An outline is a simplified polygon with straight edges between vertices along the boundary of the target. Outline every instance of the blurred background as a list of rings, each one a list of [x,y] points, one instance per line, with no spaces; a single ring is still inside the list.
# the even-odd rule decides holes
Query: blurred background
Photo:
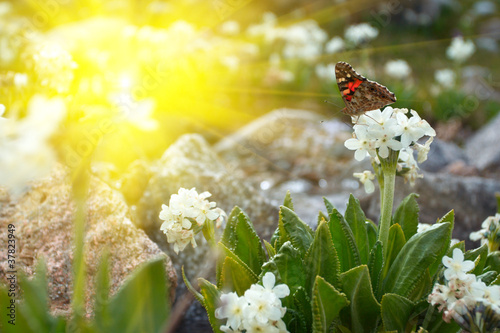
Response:
[[[4,149],[4,160],[15,161],[24,151],[38,162],[39,169],[53,157],[70,166],[83,158],[112,163],[119,173],[136,159],[155,160],[183,133],[197,132],[213,143],[260,116],[278,107],[305,109],[320,113],[326,119],[343,116],[339,111],[343,106],[335,81],[334,66],[337,61],[347,61],[361,74],[386,86],[397,95],[395,106],[415,109],[438,129],[438,137],[459,143],[494,116],[500,108],[499,51],[500,26],[499,3],[495,1],[447,0],[403,1],[332,1],[184,0],[164,1],[26,0],[0,2],[0,102],[4,118],[25,122],[11,136],[24,136],[35,131],[54,132],[49,145],[55,148],[53,155],[47,153],[39,136],[10,146],[11,155]]]

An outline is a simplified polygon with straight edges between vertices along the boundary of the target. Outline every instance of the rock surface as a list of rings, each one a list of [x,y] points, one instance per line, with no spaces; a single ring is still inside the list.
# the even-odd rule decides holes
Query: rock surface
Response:
[[[69,314],[73,284],[72,273],[72,258],[73,222],[75,210],[67,169],[57,166],[51,175],[32,184],[29,190],[18,198],[13,198],[4,190],[0,190],[0,258],[6,258],[7,224],[14,224],[17,241],[16,265],[18,270],[22,270],[31,276],[38,259],[44,258],[47,265],[48,291],[50,299],[50,309],[56,313]],[[110,274],[111,294],[115,293],[124,281],[138,265],[158,256],[164,257],[168,280],[170,284],[172,296],[176,285],[176,275],[170,260],[146,234],[131,223],[128,208],[119,193],[112,190],[104,183],[92,176],[87,204],[87,225],[85,243],[87,247],[87,312],[92,313],[90,298],[94,289],[93,282],[103,249],[108,248],[110,255]],[[0,261],[0,280],[4,281],[7,261]]]
[[[493,119],[487,125],[478,131],[473,137],[469,139],[465,146],[466,153],[472,164],[480,171],[481,175],[494,177],[499,175],[500,169],[500,144],[498,144],[500,141],[500,115],[498,115]]]

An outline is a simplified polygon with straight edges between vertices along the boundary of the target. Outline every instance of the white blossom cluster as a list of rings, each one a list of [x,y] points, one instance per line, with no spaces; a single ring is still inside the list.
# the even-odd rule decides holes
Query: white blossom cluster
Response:
[[[38,75],[40,84],[59,93],[66,93],[69,89],[74,77],[74,70],[77,66],[69,52],[56,43],[43,43],[33,56],[34,64],[34,71]]]
[[[422,163],[427,159],[427,155],[430,149],[430,145],[436,133],[426,120],[421,119],[417,112],[413,110],[386,107],[383,111],[379,110],[369,111],[353,120],[355,122],[353,138],[346,140],[345,147],[351,150],[355,150],[355,160],[362,161],[365,157],[370,156],[377,164],[381,164],[379,158],[388,158],[390,150],[395,151],[399,151],[399,158],[398,171],[404,171],[404,179],[414,185],[416,178],[421,178],[417,162]],[[367,172],[364,176],[356,175],[368,188],[372,189],[372,186],[366,184],[373,179]],[[430,137],[425,144],[420,144],[416,142],[425,135]],[[413,151],[417,151],[417,161],[414,157]],[[406,114],[410,113],[410,117]]]
[[[500,244],[500,214],[498,213],[493,216],[488,217],[482,222],[481,226],[481,230],[476,232],[472,232],[469,237],[472,241],[476,241],[480,240],[482,245],[487,243],[493,245],[492,243],[497,244],[496,247],[497,249]],[[495,248],[495,245],[490,247]]]
[[[197,232],[199,232],[205,223],[210,223],[214,221],[219,225],[226,215],[224,211],[216,207],[216,202],[210,202],[206,199],[212,195],[208,191],[198,194],[195,188],[190,189],[180,188],[178,194],[173,194],[170,199],[169,206],[162,204],[162,210],[159,215],[159,218],[164,221],[160,228],[167,236],[167,241],[174,244],[174,251],[177,253],[185,248],[190,242],[194,248],[197,246],[196,241],[194,237]]]
[[[273,273],[267,271],[262,280],[262,286],[258,284],[253,284],[242,297],[233,292],[220,296],[221,306],[215,310],[215,317],[219,319],[227,319],[225,325],[221,325],[220,330],[224,332],[255,332],[278,333],[284,333],[288,332],[285,324],[282,319],[286,312],[286,308],[282,306],[281,299],[291,294],[289,288],[286,284],[275,285],[276,279]]]
[[[411,73],[411,68],[408,63],[404,60],[400,59],[395,59],[397,60],[391,60],[386,63],[384,69],[387,75],[397,79],[404,79],[408,77]]]
[[[473,274],[466,274],[474,269],[474,262],[469,260],[464,260],[464,254],[460,249],[454,248],[452,258],[444,256],[442,262],[445,267],[444,276],[447,284],[436,284],[433,289],[432,293],[428,296],[428,302],[438,306],[439,311],[443,311],[443,319],[448,323],[453,317],[459,324],[462,322],[461,317],[473,313],[479,304],[483,307],[490,308],[495,316],[500,315],[500,286],[496,285],[492,285],[488,286]],[[473,319],[480,320],[476,314]]]
[[[379,30],[366,23],[359,23],[361,24],[352,25],[347,28],[345,32],[345,39],[347,40],[356,46],[367,42],[373,39],[378,36]]]
[[[49,173],[57,159],[56,153],[48,140],[53,136],[61,121],[66,116],[66,106],[63,99],[59,98],[49,99],[41,95],[35,95],[28,101],[27,116],[19,120],[1,117],[5,111],[5,106],[0,104],[0,185],[8,187],[14,193],[21,192],[27,182],[44,176]]]
[[[475,46],[473,42],[469,40],[465,41],[462,36],[452,38],[452,43],[448,48],[446,52],[448,58],[459,63],[466,61],[475,51]]]

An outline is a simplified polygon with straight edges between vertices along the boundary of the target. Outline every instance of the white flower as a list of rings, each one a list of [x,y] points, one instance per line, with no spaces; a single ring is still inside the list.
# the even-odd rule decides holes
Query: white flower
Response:
[[[333,64],[324,65],[322,64],[318,64],[315,69],[316,75],[321,79],[327,82],[331,82],[335,81],[335,65]]]
[[[23,73],[15,73],[14,78],[14,85],[19,88],[24,87],[28,84],[28,78],[27,74]]]
[[[392,60],[388,61],[385,65],[385,71],[388,75],[397,79],[404,79],[408,77],[411,73],[411,69],[407,62],[404,60],[399,59],[397,60]]]
[[[144,99],[139,101],[135,100],[131,93],[125,92],[111,94],[108,98],[118,113],[118,117],[144,131],[152,131],[158,127],[158,122],[150,117],[155,108],[156,104],[154,99],[150,98]]]
[[[355,132],[356,138],[349,139],[344,143],[345,147],[351,150],[355,150],[355,160],[361,161],[374,150],[374,142],[367,137],[367,132],[366,128],[358,126],[357,128],[355,125]]]
[[[418,163],[421,163],[427,160],[427,157],[430,150],[430,145],[433,141],[433,136],[430,136],[428,140],[426,141],[424,145],[417,143],[416,142],[415,147],[418,153],[417,156]]]
[[[455,248],[453,251],[453,258],[446,256],[443,257],[442,260],[443,265],[448,268],[444,272],[444,276],[447,280],[451,280],[453,278],[457,278],[462,280],[466,278],[466,273],[470,271],[474,268],[474,262],[467,260],[464,261],[464,256],[463,252],[459,249]]]
[[[417,141],[419,139],[424,135],[425,131],[418,123],[422,120],[417,116],[413,116],[409,118],[403,113],[397,113],[396,117],[398,124],[396,131],[396,135],[401,136],[401,143],[404,148],[409,147],[412,143]]]
[[[228,68],[230,71],[234,71],[238,70],[240,64],[240,60],[237,56],[233,55],[228,55],[230,56],[225,56],[220,58],[220,60],[221,64]]]
[[[347,28],[345,32],[345,39],[346,39],[356,46],[369,41],[373,39],[378,36],[378,30],[367,23],[360,23],[362,24],[352,25]]]
[[[282,318],[286,312],[286,308],[282,307],[280,298],[290,295],[290,291],[287,285],[283,284],[275,286],[275,277],[273,273],[267,272],[263,278],[263,286],[258,284],[254,284],[245,292],[244,296],[238,297],[235,292],[221,295],[221,306],[215,310],[215,314],[216,318],[221,319],[227,318],[227,322],[219,328],[225,332],[269,332],[284,333],[288,332]]]
[[[218,224],[220,223],[219,218],[226,215],[220,208],[216,208],[216,203],[205,200],[211,195],[208,191],[198,194],[194,188],[190,189],[180,188],[178,193],[174,194],[170,197],[169,206],[162,204],[162,210],[159,215],[159,218],[164,221],[160,228],[167,236],[167,241],[174,244],[174,251],[177,253],[185,248],[190,242],[194,248],[197,246],[195,239],[194,240],[195,232],[201,231],[195,226],[202,226],[206,223],[216,222]],[[192,225],[194,221],[197,225]]]
[[[222,306],[215,310],[215,317],[218,319],[223,319],[227,318],[226,326],[230,327],[234,330],[239,330],[244,318],[244,309],[248,306],[248,301],[244,297],[240,297],[234,292],[230,293],[221,295],[220,300]]]
[[[459,36],[452,39],[452,43],[448,48],[446,52],[448,58],[455,61],[459,63],[463,62],[469,58],[475,51],[475,46],[473,42],[469,40],[464,42],[463,36]]]
[[[56,43],[49,42],[39,46],[39,49],[33,54],[34,66],[34,72],[37,74],[40,84],[59,93],[65,93],[69,89],[74,77],[74,69],[78,67],[69,52]]]
[[[448,89],[453,87],[455,85],[455,81],[456,77],[455,72],[450,69],[440,69],[442,70],[437,70],[434,75],[436,81],[443,87]]]
[[[336,36],[326,43],[325,48],[325,53],[329,54],[333,54],[338,52],[342,50],[344,47],[344,42],[342,38],[337,36]]]
[[[49,99],[41,95],[36,95],[29,100],[28,107],[27,116],[21,120],[17,121],[13,119],[9,119],[1,118],[0,127],[0,184],[15,192],[22,190],[27,182],[44,176],[49,173],[57,159],[55,152],[49,144],[49,140],[59,126],[60,122],[66,113],[66,107],[64,101],[60,98]],[[0,108],[0,116],[4,111],[3,104]]]
[[[424,223],[418,223],[417,229],[417,233],[423,232],[424,231],[430,228],[431,226],[430,224]]]
[[[381,132],[380,137],[376,140],[375,145],[376,148],[378,148],[378,152],[379,156],[383,158],[387,158],[389,155],[389,148],[394,151],[402,150],[402,146],[401,142],[397,141],[394,137],[395,132],[390,129],[387,129],[383,132]]]
[[[481,240],[481,244],[487,243],[490,236],[495,236],[500,230],[500,215],[498,212],[496,215],[487,217],[481,224],[481,229],[476,232],[472,232],[469,237],[473,241]]]
[[[233,36],[239,33],[240,29],[239,23],[236,21],[226,21],[220,26],[219,31],[224,34],[227,35]]]
[[[286,58],[296,58],[310,61],[321,54],[322,48],[322,44],[327,40],[327,34],[318,25],[316,21],[312,20],[306,20],[291,26],[283,32],[282,37],[286,43],[283,49],[283,56]]]
[[[362,173],[354,173],[353,176],[359,179],[362,184],[364,184],[365,189],[366,193],[373,193],[375,188],[373,181],[371,181],[375,179],[375,175],[370,171],[366,170]]]

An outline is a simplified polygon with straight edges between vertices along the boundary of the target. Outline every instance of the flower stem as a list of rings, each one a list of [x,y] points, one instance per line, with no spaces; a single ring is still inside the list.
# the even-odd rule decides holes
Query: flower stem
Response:
[[[399,153],[391,150],[388,158],[384,159],[380,158],[383,176],[383,186],[381,189],[381,214],[379,228],[379,235],[378,239],[382,242],[384,250],[388,248],[389,234],[389,229],[391,224],[395,185],[396,167]]]

